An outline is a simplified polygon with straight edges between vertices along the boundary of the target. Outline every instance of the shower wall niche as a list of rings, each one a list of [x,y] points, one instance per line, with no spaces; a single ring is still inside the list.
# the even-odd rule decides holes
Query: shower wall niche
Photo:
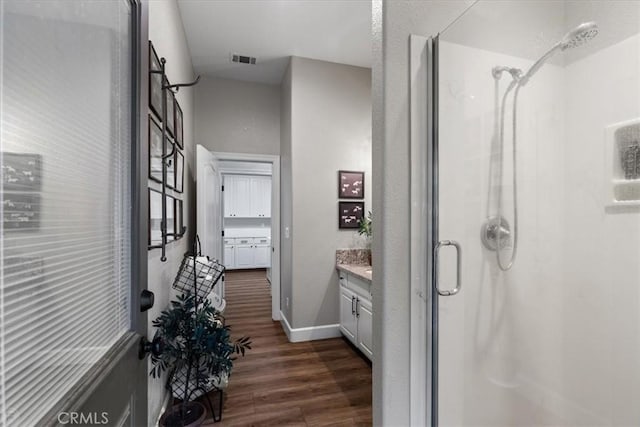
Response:
[[[605,206],[640,206],[640,118],[630,121],[622,122],[607,127],[605,132],[606,166],[608,183],[605,187]]]

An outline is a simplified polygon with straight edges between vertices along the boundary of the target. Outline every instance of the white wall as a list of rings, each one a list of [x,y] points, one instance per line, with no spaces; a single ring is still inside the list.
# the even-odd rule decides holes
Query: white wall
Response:
[[[628,16],[635,17],[636,35],[566,66],[564,78],[566,89],[566,139],[563,146],[566,163],[563,169],[565,182],[564,224],[566,228],[563,257],[566,263],[559,272],[563,279],[560,296],[562,303],[562,347],[557,351],[560,364],[564,367],[560,382],[563,396],[595,416],[598,423],[610,425],[634,425],[640,418],[640,409],[636,403],[640,400],[640,282],[640,208],[605,208],[605,189],[610,181],[603,159],[606,141],[604,130],[607,126],[640,117],[640,3],[635,3],[635,13],[631,15],[616,15],[619,19]]]
[[[338,170],[360,170],[365,172],[365,210],[371,210],[371,80],[370,69],[302,58],[292,57],[290,66],[291,86],[291,164],[292,218],[283,217],[283,228],[290,227],[292,249],[291,294],[288,293],[289,282],[283,286],[283,296],[291,298],[292,312],[285,314],[290,325],[294,328],[339,324],[338,279],[335,267],[335,252],[337,248],[364,247],[364,242],[355,231],[338,229]],[[288,159],[288,140],[283,140],[283,165]],[[288,90],[288,81],[284,85]]]
[[[280,151],[280,86],[207,77],[203,77],[195,90],[195,141],[211,151],[222,152],[278,155]]]
[[[189,243],[195,234],[195,149],[193,128],[194,124],[194,88],[181,88],[176,97],[183,111],[184,123],[184,153],[185,158],[183,199],[185,223],[188,231],[184,238],[167,246],[167,261],[163,263],[160,259],[160,249],[149,251],[148,270],[148,287],[155,295],[155,306],[148,312],[149,326],[148,336],[153,337],[155,331],[151,323],[168,304],[173,295],[171,287],[184,253],[190,248]],[[172,84],[190,82],[195,78],[178,6],[176,0],[156,0],[148,2],[149,12],[149,38],[153,43],[158,55],[167,59],[166,70],[168,78]],[[155,380],[149,376],[148,405],[149,421],[155,423],[159,415],[165,396],[165,380]]]

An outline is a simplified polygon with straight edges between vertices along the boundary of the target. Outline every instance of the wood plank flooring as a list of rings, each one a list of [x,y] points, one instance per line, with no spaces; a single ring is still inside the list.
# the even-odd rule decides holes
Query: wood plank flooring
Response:
[[[343,338],[290,344],[279,322],[271,321],[271,300],[264,270],[247,271],[231,272],[226,273],[226,294],[227,306],[225,314],[227,324],[231,325],[234,339],[247,334],[253,342],[252,349],[244,358],[238,358],[235,363],[224,405],[222,422],[214,424],[210,418],[205,422],[206,426],[265,426],[269,425],[324,426],[372,425],[371,404],[371,364]]]

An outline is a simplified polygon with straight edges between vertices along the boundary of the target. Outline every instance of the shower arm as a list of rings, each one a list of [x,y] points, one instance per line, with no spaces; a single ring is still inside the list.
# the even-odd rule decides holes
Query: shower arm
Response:
[[[559,42],[555,45],[534,63],[524,75],[520,80],[519,85],[524,87],[528,82],[531,77],[545,64],[549,58],[553,56],[558,50],[562,50],[563,44]]]

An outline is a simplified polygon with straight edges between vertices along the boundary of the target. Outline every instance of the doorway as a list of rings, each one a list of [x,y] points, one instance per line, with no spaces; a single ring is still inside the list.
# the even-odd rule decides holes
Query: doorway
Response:
[[[209,252],[221,260],[228,271],[240,271],[247,270],[262,271],[270,286],[272,320],[280,321],[280,156],[211,152],[198,145],[198,175],[199,179],[198,192],[198,231],[204,247],[210,247]],[[208,167],[217,178],[201,182],[202,170]],[[226,291],[223,286],[218,289],[218,296],[223,299]],[[206,157],[208,162],[200,160]]]

